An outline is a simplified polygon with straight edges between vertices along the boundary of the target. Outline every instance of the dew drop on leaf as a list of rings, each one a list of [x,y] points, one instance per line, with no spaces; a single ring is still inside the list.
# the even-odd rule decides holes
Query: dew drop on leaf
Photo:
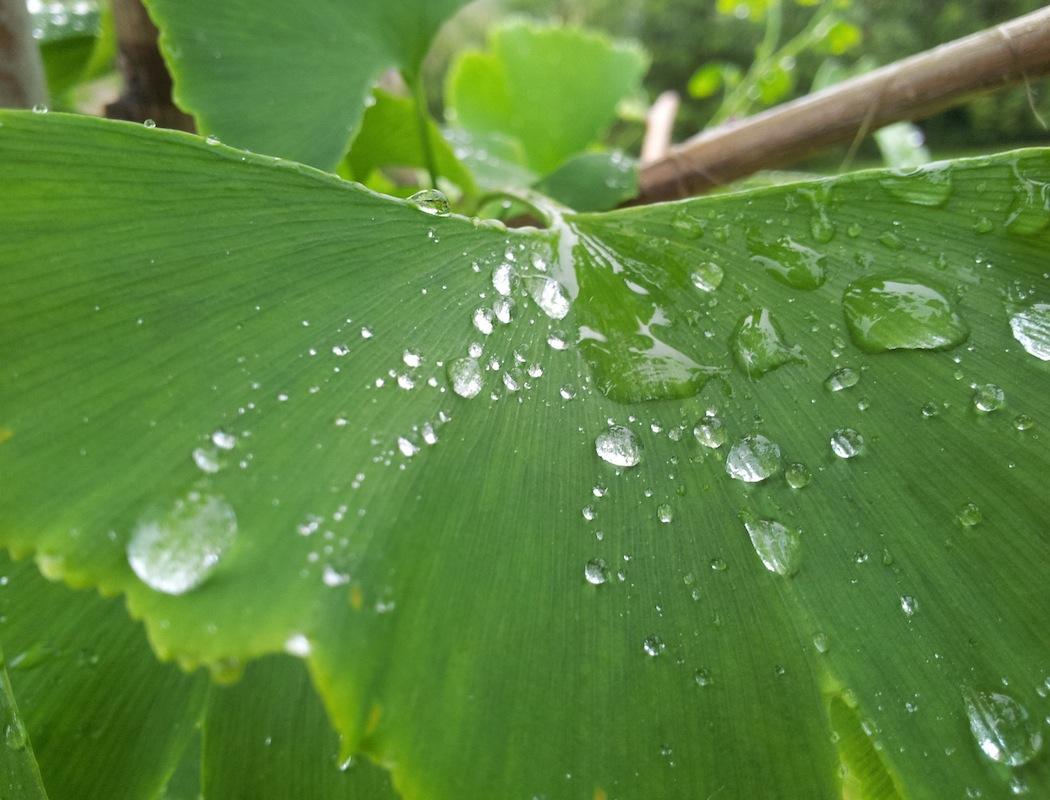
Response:
[[[698,442],[705,447],[712,449],[716,449],[722,446],[726,439],[726,434],[724,426],[720,418],[710,415],[701,419],[693,429],[694,435]]]
[[[857,431],[851,428],[841,428],[835,430],[830,437],[830,444],[833,451],[839,458],[850,459],[860,455],[864,449],[864,439]]]
[[[707,687],[712,681],[710,673],[707,669],[702,669],[695,670],[694,675],[694,680],[698,687]]]
[[[214,445],[220,449],[228,451],[233,449],[236,444],[236,437],[231,433],[221,430],[216,430],[211,435],[211,440]]]
[[[1000,410],[1005,404],[1005,393],[1003,389],[995,384],[983,384],[974,387],[973,403],[975,408],[979,411],[984,413],[988,413]]]
[[[657,510],[657,517],[660,522],[664,524],[668,524],[672,522],[674,516],[672,506],[669,504],[664,503],[659,506]]]
[[[1043,361],[1050,361],[1050,304],[1037,303],[1024,310],[1013,315],[1010,319],[1010,325],[1014,337],[1028,353]]]
[[[777,521],[768,519],[745,520],[745,528],[750,537],[753,548],[767,570],[781,576],[791,576],[798,571],[800,562],[801,538],[798,531],[790,528]]]
[[[596,558],[586,562],[584,573],[585,579],[589,584],[596,585],[604,584],[608,579],[607,563],[602,558]]]
[[[732,478],[749,483],[761,482],[779,471],[781,454],[778,445],[760,434],[753,434],[745,437],[731,447],[726,459],[725,470]]]
[[[24,750],[29,739],[23,721],[16,719],[6,725],[5,730],[5,745],[10,749],[16,751],[20,751]]]
[[[849,367],[843,367],[831,373],[825,381],[824,385],[829,391],[838,392],[856,385],[860,379],[860,374],[855,370]]]
[[[1003,693],[985,692],[966,690],[963,695],[970,729],[980,749],[986,756],[994,761],[1012,766],[1020,766],[1032,761],[1040,751],[1043,743],[1042,735],[1036,727],[1030,723],[1028,711],[1013,698]]]
[[[975,503],[969,502],[962,506],[956,516],[959,523],[966,527],[973,527],[980,523],[983,519],[983,515],[979,507]]]
[[[1017,431],[1024,431],[1033,427],[1036,421],[1029,415],[1023,413],[1017,415],[1014,420],[1014,426]]]
[[[450,361],[447,367],[447,373],[454,392],[459,396],[468,399],[475,397],[481,392],[483,383],[481,367],[476,358],[465,357]]]
[[[626,427],[613,425],[597,436],[595,442],[595,449],[598,456],[606,462],[619,467],[634,467],[641,461],[642,447],[634,433]]]
[[[651,657],[655,657],[659,655],[664,651],[666,647],[663,641],[658,636],[648,636],[643,642],[643,650],[645,654]]]
[[[912,617],[918,609],[918,603],[912,595],[903,595],[900,599],[900,608],[907,617]]]
[[[474,312],[472,317],[473,325],[477,331],[486,336],[490,335],[493,331],[493,314],[491,310],[483,307],[479,307]]]
[[[961,344],[969,335],[969,328],[945,296],[932,287],[916,282],[909,277],[887,276],[867,276],[850,283],[843,296],[843,307],[848,329],[855,344],[864,351],[874,353],[900,349],[947,349]]]
[[[503,262],[494,269],[492,276],[492,284],[494,289],[501,295],[505,297],[510,295],[512,290],[515,273],[513,266],[509,263]]]
[[[943,206],[948,200],[952,191],[951,173],[948,169],[938,166],[926,166],[907,170],[901,170],[879,181],[880,185],[897,198],[916,205],[932,207]]]
[[[734,359],[739,367],[748,377],[757,378],[785,364],[804,361],[801,350],[787,345],[782,332],[769,309],[762,308],[754,310],[739,321],[731,337],[731,346]]]
[[[757,233],[751,232],[748,237],[747,243],[752,261],[760,265],[775,278],[782,283],[795,289],[812,290],[820,287],[826,281],[826,256],[786,236],[781,237],[772,242],[763,241]]]
[[[425,189],[414,194],[409,197],[409,201],[415,204],[420,210],[432,215],[439,216],[448,216],[450,213],[450,207],[448,199],[445,194],[437,190],[431,189]]]
[[[193,461],[200,470],[208,474],[213,474],[218,472],[220,468],[218,456],[215,450],[210,448],[199,448],[194,449],[192,453]]]
[[[695,287],[705,292],[713,292],[718,289],[722,282],[724,277],[724,271],[718,264],[711,262],[704,262],[697,266],[690,274],[690,280]]]
[[[149,587],[164,594],[179,595],[194,589],[206,580],[235,539],[237,528],[236,516],[230,505],[218,497],[192,492],[186,498],[178,500],[170,510],[162,512],[150,512],[143,516],[136,525],[127,548],[128,562],[135,574]]]
[[[805,464],[796,462],[787,466],[785,470],[785,478],[789,486],[793,489],[799,489],[803,488],[809,484],[812,478],[811,472]]]
[[[552,319],[559,320],[563,319],[567,316],[571,304],[563,286],[557,281],[549,277],[531,276],[526,283],[530,295],[534,301],[545,314]]]

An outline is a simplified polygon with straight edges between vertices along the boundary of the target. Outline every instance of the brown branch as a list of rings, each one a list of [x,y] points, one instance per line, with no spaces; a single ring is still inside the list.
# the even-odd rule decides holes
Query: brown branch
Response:
[[[32,36],[30,17],[24,0],[0,0],[0,107],[23,108],[46,104],[48,100],[47,90],[43,67],[38,47]]]
[[[671,147],[673,128],[680,102],[678,94],[673,91],[665,91],[658,96],[650,108],[646,116],[646,128],[640,156],[643,165],[656,161],[666,155]]]
[[[113,0],[113,11],[122,72],[125,84],[124,92],[117,100],[106,106],[106,117],[140,122],[150,119],[161,127],[195,131],[194,120],[174,105],[171,94],[172,81],[157,45],[158,32],[139,0]]]
[[[751,117],[706,131],[669,150],[666,156],[641,168],[641,193],[635,203],[647,203],[696,195],[764,169],[788,166],[829,145],[851,141],[864,128],[873,130],[897,121],[922,119],[980,93],[993,91],[1050,74],[1050,6],[1009,22],[903,60]]]

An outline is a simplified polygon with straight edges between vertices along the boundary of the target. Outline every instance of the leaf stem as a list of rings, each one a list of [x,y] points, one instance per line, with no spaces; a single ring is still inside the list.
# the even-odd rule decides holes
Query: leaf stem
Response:
[[[438,176],[435,157],[431,140],[425,89],[421,73],[411,74],[404,74],[405,81],[410,86],[415,103],[419,133],[423,158],[429,177],[432,188],[438,188]]]

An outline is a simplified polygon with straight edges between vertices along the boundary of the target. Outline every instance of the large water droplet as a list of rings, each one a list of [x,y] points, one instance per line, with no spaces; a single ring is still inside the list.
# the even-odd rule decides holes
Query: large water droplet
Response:
[[[992,760],[1012,766],[1020,766],[1034,759],[1041,749],[1043,741],[1042,735],[1036,727],[1030,723],[1027,709],[1007,694],[966,690],[963,695],[971,731],[981,750]]]
[[[801,463],[796,462],[788,465],[785,470],[785,478],[789,486],[793,489],[800,489],[805,487],[811,482],[812,474],[806,465]]]
[[[450,213],[450,207],[448,199],[445,194],[437,190],[431,189],[426,189],[409,196],[410,202],[414,203],[418,208],[426,213],[437,216],[448,216]]]
[[[596,437],[595,444],[596,453],[603,460],[618,467],[634,467],[640,462],[642,453],[642,446],[633,432],[628,428],[621,426],[612,426]]]
[[[732,335],[731,342],[732,351],[737,364],[749,377],[757,378],[776,368],[792,362],[803,362],[804,358],[799,348],[788,346],[784,340],[782,333],[768,308],[755,310],[741,319]]]
[[[1050,304],[1037,303],[1024,310],[1013,315],[1010,319],[1010,325],[1014,337],[1028,353],[1044,361],[1050,360]]]
[[[745,437],[731,447],[726,459],[725,470],[732,477],[743,482],[754,483],[767,479],[779,470],[781,454],[778,445],[760,434],[754,434]]]
[[[724,426],[720,418],[709,415],[700,420],[694,428],[693,432],[695,437],[700,444],[708,448],[716,449],[722,446],[726,439],[726,434]]]
[[[724,271],[718,264],[711,262],[705,262],[700,264],[694,269],[690,275],[691,281],[695,287],[705,292],[713,292],[718,289],[722,282],[724,277]]]
[[[917,205],[935,207],[944,205],[950,197],[952,190],[952,180],[950,170],[942,166],[925,166],[909,170],[898,171],[880,180],[879,183],[892,195],[907,202]]]
[[[956,312],[946,297],[934,288],[917,282],[909,277],[885,276],[865,276],[848,285],[843,298],[843,307],[848,328],[855,344],[862,350],[873,353],[899,349],[944,349],[960,345],[969,335],[969,327]]]
[[[976,409],[981,412],[988,413],[1000,410],[1005,404],[1005,393],[1003,389],[995,384],[983,384],[977,385],[974,389],[973,402]]]
[[[833,451],[837,456],[843,459],[851,459],[861,454],[864,449],[864,439],[857,431],[851,428],[842,428],[834,430],[830,438],[830,444]]]
[[[826,281],[826,256],[786,236],[781,237],[772,242],[763,241],[756,233],[750,233],[747,242],[752,261],[761,265],[780,282],[797,289],[810,290],[820,287]]]
[[[588,583],[594,585],[600,585],[605,583],[608,579],[608,572],[606,562],[600,558],[596,558],[587,562],[585,566],[585,578]]]
[[[860,373],[849,367],[843,367],[832,372],[825,381],[825,386],[829,391],[836,392],[855,386],[860,381]]]
[[[179,501],[168,511],[147,513],[137,523],[127,549],[128,562],[137,576],[152,589],[169,595],[180,595],[197,587],[212,573],[222,556],[233,542],[237,532],[236,516],[230,505],[220,498],[194,492]]]
[[[447,367],[447,373],[454,392],[461,397],[469,399],[475,397],[481,392],[483,383],[481,366],[476,358],[465,357],[450,361]]]
[[[560,320],[566,317],[570,309],[571,302],[562,285],[551,277],[529,276],[526,280],[526,284],[529,294],[534,301],[547,316],[553,319]]]
[[[753,547],[766,569],[779,575],[790,576],[798,572],[800,560],[801,539],[798,531],[787,527],[774,519],[745,520],[745,527],[750,537]]]
[[[666,648],[664,642],[657,636],[648,636],[643,642],[643,650],[645,654],[651,657],[655,657],[661,654]]]

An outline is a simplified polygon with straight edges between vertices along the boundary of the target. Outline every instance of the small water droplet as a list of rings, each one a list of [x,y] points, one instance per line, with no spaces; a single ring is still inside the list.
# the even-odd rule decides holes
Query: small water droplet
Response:
[[[144,127],[151,129],[156,128],[156,122],[152,119],[145,119],[143,122]]]
[[[913,596],[907,595],[900,596],[900,606],[904,614],[908,617],[912,617],[918,609],[918,603]]]
[[[700,668],[694,672],[694,680],[699,687],[705,687],[711,684],[712,681],[710,673],[707,669]]]
[[[19,719],[15,719],[6,725],[5,730],[5,743],[8,748],[15,751],[21,751],[26,748],[28,741],[28,735],[23,722]]]
[[[211,436],[211,440],[215,446],[222,450],[230,451],[236,446],[236,436],[230,433],[222,430],[215,430]]]
[[[660,522],[664,524],[672,523],[673,519],[673,510],[670,504],[663,503],[657,509],[657,517]]]
[[[995,384],[984,384],[974,387],[973,403],[976,409],[981,412],[988,413],[1000,410],[1005,404],[1005,393],[1003,389]]]
[[[1021,413],[1016,416],[1014,420],[1014,426],[1017,431],[1024,431],[1033,427],[1035,423],[1035,420],[1027,414]]]
[[[856,385],[860,379],[860,373],[849,367],[843,367],[836,370],[829,375],[825,381],[824,385],[829,391],[838,392]]]
[[[666,647],[662,640],[656,636],[648,636],[643,642],[643,650],[645,654],[651,657],[655,657],[663,653]]]
[[[481,367],[477,359],[466,357],[450,361],[447,367],[447,373],[454,392],[459,396],[468,399],[475,397],[480,393],[483,387],[483,380]]]
[[[403,364],[411,368],[418,368],[422,362],[422,358],[419,353],[409,350],[405,350],[402,355]]]
[[[811,472],[805,464],[796,462],[787,466],[785,470],[785,478],[789,486],[793,489],[799,489],[803,488],[809,484],[812,478]]]
[[[956,517],[959,523],[966,527],[973,527],[980,523],[983,519],[983,514],[979,507],[975,503],[967,502],[960,509],[957,513]]]
[[[851,428],[841,428],[835,430],[830,437],[830,444],[833,451],[839,458],[850,459],[860,455],[864,449],[864,439],[857,431]]]
[[[768,519],[750,519],[745,522],[745,528],[750,537],[753,548],[767,570],[782,576],[793,576],[799,569],[801,550],[801,538],[798,531],[787,527],[777,521]]]
[[[584,573],[586,581],[590,584],[595,585],[605,584],[608,579],[608,571],[606,562],[600,558],[596,558],[586,562]]]
[[[596,453],[603,460],[618,467],[634,467],[640,462],[642,453],[642,446],[633,432],[626,427],[613,425],[596,437],[595,444]]]
[[[777,472],[780,467],[780,449],[778,445],[760,434],[753,434],[745,437],[731,448],[726,459],[725,470],[731,477],[744,482],[753,483],[763,481]]]
[[[923,417],[928,419],[935,417],[939,414],[939,408],[934,402],[925,402],[922,406],[920,410]]]
[[[716,416],[710,415],[701,419],[693,429],[694,436],[700,444],[707,448],[716,449],[722,446],[726,440],[726,433],[721,419]]]
[[[1028,711],[1013,698],[1003,693],[981,692],[966,690],[963,695],[971,732],[984,754],[994,761],[1012,766],[1020,766],[1032,761],[1041,749],[1043,742],[1042,734],[1030,723]]]
[[[176,502],[172,509],[162,512],[151,511],[142,517],[136,525],[127,548],[128,561],[135,574],[152,589],[166,594],[179,595],[196,588],[212,573],[222,556],[232,544],[237,532],[236,517],[232,508],[223,499],[194,492]]]
[[[848,328],[855,344],[864,351],[874,353],[900,349],[947,349],[961,344],[969,335],[969,328],[942,293],[907,276],[866,276],[849,284],[843,296],[843,307]]]
[[[48,107],[46,104],[38,103],[32,107],[32,112],[39,114],[46,114],[48,111]]]
[[[822,632],[819,632],[813,635],[813,644],[818,653],[825,654],[828,652],[830,646],[826,634]]]
[[[710,561],[710,568],[714,571],[719,572],[723,572],[728,569],[728,565],[723,559],[719,558],[715,558]]]
[[[409,201],[413,203],[422,211],[428,214],[439,216],[448,216],[450,213],[450,205],[448,199],[444,193],[434,189],[425,189],[414,194],[409,197]]]
[[[192,452],[192,457],[195,464],[201,471],[209,474],[213,474],[218,472],[221,466],[216,451],[212,449],[197,447]]]
[[[690,277],[692,283],[696,288],[706,292],[713,292],[718,289],[722,282],[724,277],[724,271],[718,264],[711,262],[705,262],[700,264],[691,272]]]
[[[492,276],[492,284],[494,289],[501,295],[505,297],[510,295],[513,287],[513,283],[515,276],[515,271],[511,263],[503,262],[494,269]]]
[[[1010,319],[1010,325],[1014,337],[1028,353],[1043,361],[1050,361],[1050,304],[1037,303],[1024,310],[1013,315]]]
[[[480,333],[486,336],[490,335],[493,331],[493,314],[491,310],[483,307],[479,307],[474,312],[472,318],[474,326]]]
[[[749,232],[747,244],[751,254],[751,261],[764,267],[766,271],[782,283],[796,289],[805,290],[812,290],[820,287],[826,281],[826,256],[809,247],[798,242],[787,236],[783,236],[772,242],[762,241],[758,231]]]
[[[891,175],[880,180],[879,183],[893,196],[916,205],[934,207],[943,206],[948,200],[952,191],[952,181],[950,169],[937,165],[896,171]]]

